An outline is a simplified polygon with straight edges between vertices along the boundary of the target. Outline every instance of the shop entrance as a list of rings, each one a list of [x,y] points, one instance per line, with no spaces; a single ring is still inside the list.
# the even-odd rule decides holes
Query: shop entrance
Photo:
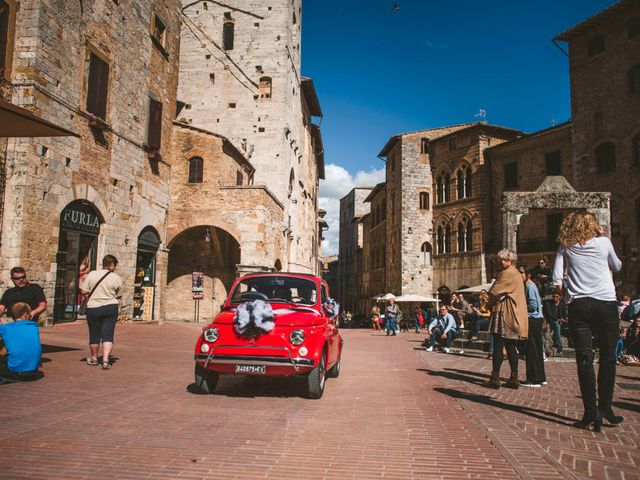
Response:
[[[64,208],[61,214],[59,242],[56,259],[57,263],[57,272],[55,288],[54,311],[54,323],[60,323],[74,321],[78,316],[77,311],[84,298],[77,287],[87,273],[96,268],[97,246],[97,241],[100,230],[100,226],[103,221],[101,215],[92,203],[84,200],[79,200],[71,203]]]
[[[133,316],[134,320],[144,320],[149,321],[154,320],[155,300],[156,257],[157,251],[160,244],[160,240],[158,235],[154,229],[150,227],[146,227],[141,233],[138,238],[138,244],[136,270],[133,301]]]

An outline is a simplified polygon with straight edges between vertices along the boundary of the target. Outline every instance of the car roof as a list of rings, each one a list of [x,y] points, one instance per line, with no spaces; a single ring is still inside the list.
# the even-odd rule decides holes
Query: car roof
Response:
[[[279,271],[277,272],[262,272],[250,273],[243,275],[239,278],[247,277],[266,276],[296,276],[321,279],[321,278],[313,274],[298,272],[285,272]]]

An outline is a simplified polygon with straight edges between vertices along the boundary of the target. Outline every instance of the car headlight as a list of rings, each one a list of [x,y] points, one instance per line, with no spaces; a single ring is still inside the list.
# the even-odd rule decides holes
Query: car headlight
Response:
[[[214,327],[206,329],[203,333],[203,337],[206,341],[211,343],[216,341],[219,337],[219,332],[217,328]]]
[[[290,334],[290,342],[294,345],[300,345],[304,342],[305,336],[304,332],[301,330],[293,330]]]

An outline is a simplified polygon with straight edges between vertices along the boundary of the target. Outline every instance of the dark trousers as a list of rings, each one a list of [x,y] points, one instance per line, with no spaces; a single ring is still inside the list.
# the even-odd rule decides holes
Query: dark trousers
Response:
[[[543,347],[542,330],[544,319],[529,317],[529,334],[526,346],[526,381],[536,383],[546,382],[546,378],[544,366]]]
[[[118,316],[118,304],[112,304],[94,308],[88,308],[86,313],[89,330],[89,344],[99,345],[101,342],[113,342],[115,327]]]
[[[596,413],[596,379],[593,364],[594,357],[593,340],[594,334],[597,338],[599,353],[599,368],[597,381],[599,404],[600,409],[606,409],[611,408],[616,370],[616,348],[619,332],[619,320],[616,301],[602,301],[587,297],[573,300],[568,307],[569,326],[575,350],[578,376],[584,407],[586,413]]]
[[[499,372],[504,358],[503,353],[503,348],[505,348],[507,352],[512,375],[517,375],[518,369],[518,353],[516,347],[517,340],[505,339],[500,335],[495,333],[490,336],[493,338],[493,349],[492,366],[494,372]]]
[[[439,341],[442,341],[441,337],[444,331],[442,328],[436,327],[431,334],[430,341],[430,346],[435,347]],[[444,340],[446,348],[449,348],[451,344],[454,337],[454,332],[451,330],[449,330],[446,335],[446,339]]]

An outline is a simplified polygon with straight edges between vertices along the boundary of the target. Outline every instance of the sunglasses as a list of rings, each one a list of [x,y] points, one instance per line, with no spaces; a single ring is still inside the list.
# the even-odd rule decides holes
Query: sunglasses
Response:
[[[12,277],[12,280],[17,281],[23,280],[26,279],[26,275],[22,275],[24,276]]]

